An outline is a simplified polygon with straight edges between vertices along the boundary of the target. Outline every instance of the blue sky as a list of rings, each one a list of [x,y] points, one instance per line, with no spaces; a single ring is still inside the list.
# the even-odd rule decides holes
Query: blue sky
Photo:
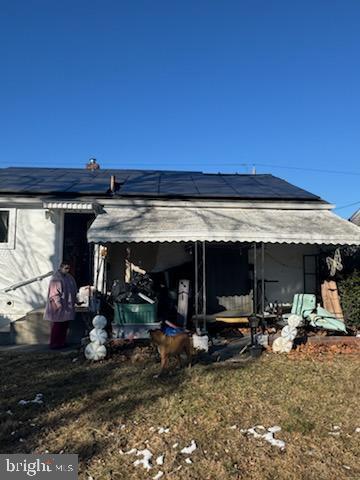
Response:
[[[272,173],[313,192],[340,206],[359,203],[337,211],[347,218],[360,204],[359,180],[360,176],[360,2],[356,0],[247,0],[92,1],[72,0],[0,0],[0,166],[56,166],[83,167],[89,157],[95,156],[102,167],[164,169],[178,169],[248,173],[254,163],[259,173]]]

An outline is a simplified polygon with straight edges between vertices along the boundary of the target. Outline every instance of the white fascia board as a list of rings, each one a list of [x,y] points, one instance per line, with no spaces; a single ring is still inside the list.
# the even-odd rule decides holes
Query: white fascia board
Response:
[[[159,199],[151,199],[135,197],[110,198],[92,197],[77,197],[67,200],[61,197],[51,196],[43,196],[31,197],[12,195],[0,195],[0,205],[9,207],[28,208],[49,208],[44,206],[45,203],[58,203],[63,202],[93,204],[107,208],[115,208],[132,206],[137,207],[145,206],[170,207],[188,207],[217,208],[215,207],[230,208],[268,209],[293,210],[331,210],[335,208],[335,205],[322,201],[307,202],[303,201],[250,200],[218,199],[181,199],[177,198]]]
[[[14,195],[12,196],[0,196],[0,206],[4,207],[13,208],[42,208],[42,199],[35,197],[19,197]]]

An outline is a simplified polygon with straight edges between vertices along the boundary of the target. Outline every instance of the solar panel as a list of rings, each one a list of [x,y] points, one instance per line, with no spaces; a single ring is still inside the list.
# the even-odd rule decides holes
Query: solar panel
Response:
[[[54,193],[106,195],[110,185],[110,176],[114,175],[120,187],[118,194],[122,196],[169,196],[207,198],[280,199],[321,200],[317,196],[274,176],[262,174],[255,175],[243,174],[211,174],[199,172],[158,170],[107,169],[91,171],[84,169],[52,168],[30,168],[13,167],[0,170],[0,193],[8,193],[49,194]]]

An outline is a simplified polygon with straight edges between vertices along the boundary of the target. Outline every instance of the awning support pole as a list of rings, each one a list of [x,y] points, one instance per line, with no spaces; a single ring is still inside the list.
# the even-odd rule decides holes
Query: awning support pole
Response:
[[[264,317],[265,303],[265,267],[264,263],[265,259],[264,246],[264,242],[261,242],[261,289],[262,293],[261,298],[261,312],[263,319]]]
[[[257,314],[257,270],[257,251],[256,242],[253,243],[254,263],[254,276],[253,274],[254,282],[254,314]]]
[[[199,290],[198,279],[198,245],[196,240],[194,243],[194,257],[195,277],[195,325],[196,331],[198,328],[198,314],[199,316],[198,305]]]
[[[207,330],[206,325],[206,300],[207,302],[206,293],[206,243],[204,240],[202,243],[202,251],[203,271],[203,300],[203,331],[205,334]]]
[[[199,332],[199,321],[202,317],[202,328],[200,329],[204,334],[207,330],[206,325],[206,304],[207,300],[206,295],[206,241],[194,241],[194,252],[195,274],[195,327]]]

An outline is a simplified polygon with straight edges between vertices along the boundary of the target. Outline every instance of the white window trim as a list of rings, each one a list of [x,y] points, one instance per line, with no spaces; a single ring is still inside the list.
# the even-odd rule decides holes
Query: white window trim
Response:
[[[8,241],[6,242],[0,242],[0,250],[11,250],[15,249],[16,227],[17,209],[15,208],[4,208],[0,206],[0,211],[5,211],[9,212],[8,236]]]

